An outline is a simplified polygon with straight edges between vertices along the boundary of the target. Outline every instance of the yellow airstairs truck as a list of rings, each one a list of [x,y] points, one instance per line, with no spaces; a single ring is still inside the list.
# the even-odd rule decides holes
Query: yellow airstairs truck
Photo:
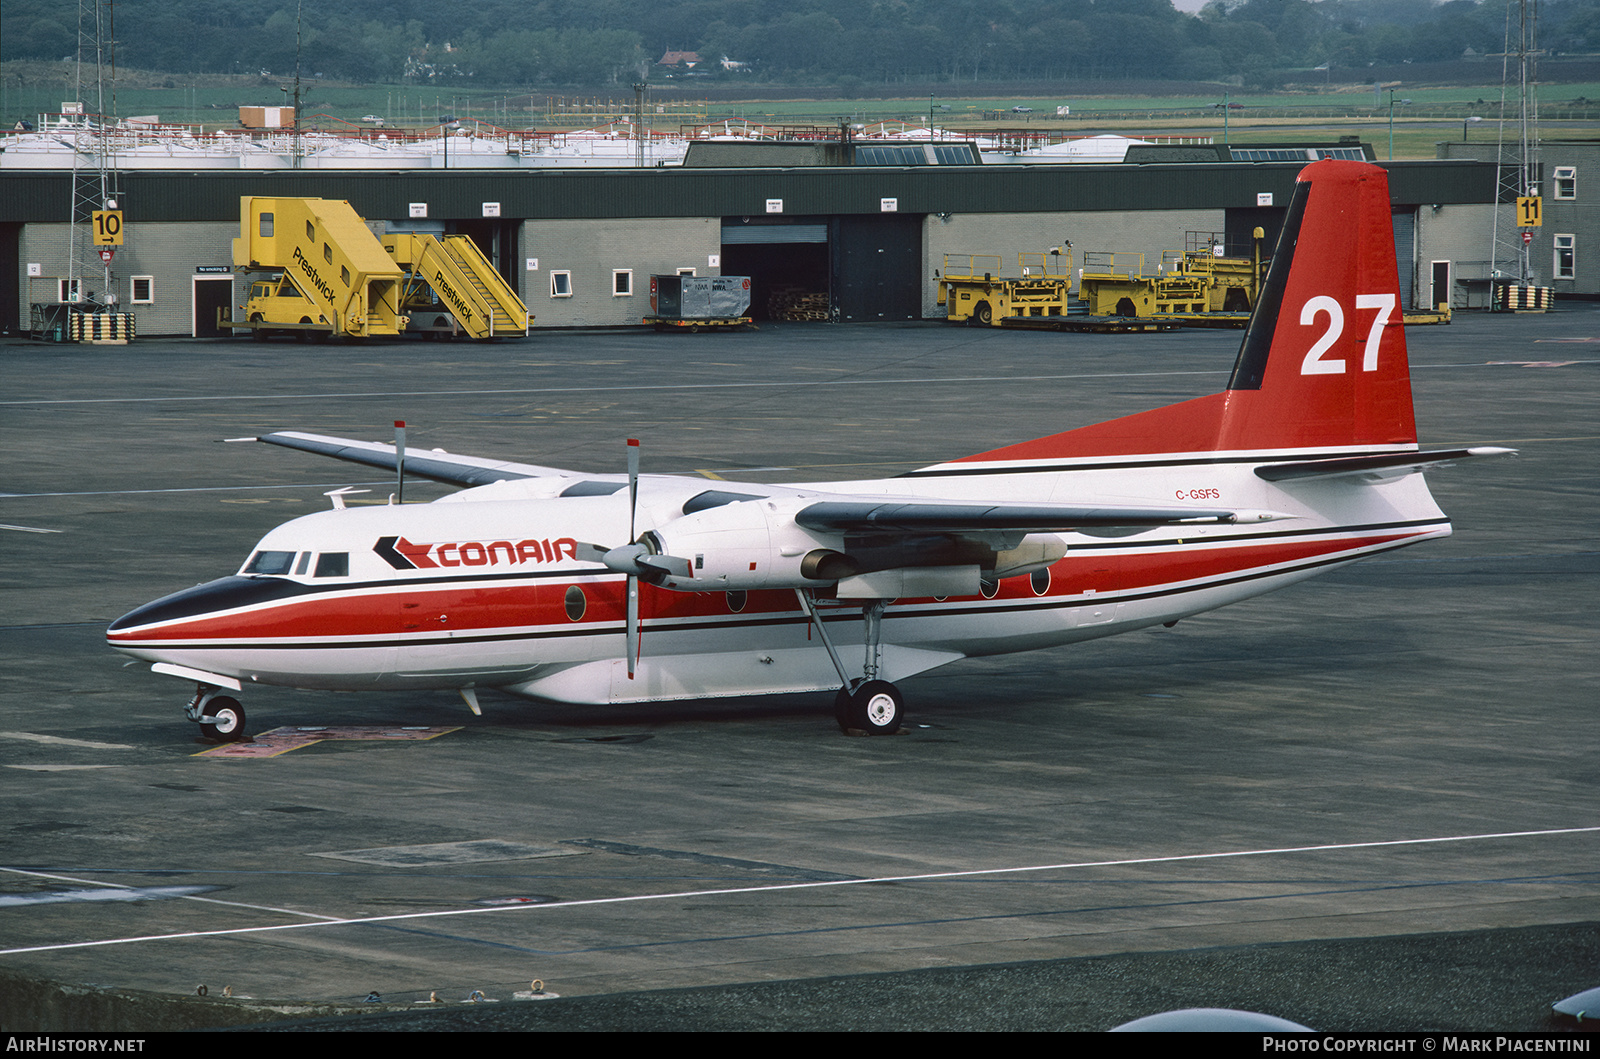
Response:
[[[467,237],[396,233],[380,242],[346,200],[249,196],[241,198],[241,236],[233,241],[235,270],[273,275],[253,282],[242,319],[218,318],[222,327],[250,330],[257,339],[275,332],[316,338],[394,336],[407,330],[408,310],[432,306],[436,294],[463,331],[476,338],[526,334],[530,317],[525,306]]]
[[[424,233],[393,233],[385,236],[381,244],[393,261],[407,271],[401,306],[415,317],[426,316],[436,297],[454,318],[455,328],[477,339],[526,335],[532,318],[524,304],[467,235],[436,236]]]

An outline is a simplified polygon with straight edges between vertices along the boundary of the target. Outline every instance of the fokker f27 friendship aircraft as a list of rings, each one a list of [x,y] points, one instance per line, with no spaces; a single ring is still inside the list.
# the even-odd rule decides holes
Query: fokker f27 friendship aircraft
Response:
[[[1225,392],[923,468],[892,479],[805,485],[761,485],[639,474],[635,442],[627,474],[594,474],[430,452],[407,457],[400,447],[285,431],[255,439],[467,487],[434,503],[333,509],[293,520],[265,535],[237,574],[163,597],[120,618],[108,630],[109,645],[199,686],[186,712],[210,737],[238,737],[246,721],[234,693],[247,683],[341,690],[412,688],[456,689],[476,713],[479,687],[567,703],[616,703],[832,690],[844,730],[891,734],[903,723],[903,698],[895,682],[966,657],[1039,649],[1161,624],[1274,590],[1347,562],[1452,532],[1419,471],[1445,462],[1511,451],[1497,448],[1418,451],[1385,172],[1364,162],[1318,161],[1301,172],[1269,274]]]

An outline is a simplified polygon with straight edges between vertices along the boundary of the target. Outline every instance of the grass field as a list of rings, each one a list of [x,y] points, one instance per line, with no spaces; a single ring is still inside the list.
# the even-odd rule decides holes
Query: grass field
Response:
[[[941,127],[974,131],[1024,128],[1059,136],[1102,134],[1198,136],[1233,142],[1322,141],[1353,134],[1374,145],[1380,158],[1388,158],[1390,129],[1387,93],[1377,94],[1370,87],[1305,94],[1250,95],[1218,85],[1214,96],[917,97],[904,99],[806,99],[798,88],[790,100],[696,101],[662,89],[656,100],[666,112],[652,115],[652,125],[664,130],[727,118],[764,123],[826,125],[899,120],[924,125],[930,117]],[[632,109],[632,92],[587,95],[584,110],[553,120],[545,93],[530,95],[492,89],[435,89],[412,86],[350,85],[307,79],[301,82],[301,115],[307,119],[329,114],[335,126],[373,113],[396,125],[426,128],[446,113],[512,128],[575,128],[596,124]],[[280,106],[291,102],[292,82],[259,76],[180,75],[123,71],[104,109],[121,116],[156,115],[165,123],[235,127],[239,105]],[[1394,157],[1404,159],[1432,158],[1440,140],[1495,140],[1500,89],[1498,85],[1397,88],[1393,127]],[[71,93],[67,64],[9,63],[0,68],[0,119],[7,127],[19,119],[57,111]],[[1600,135],[1600,83],[1541,85],[1541,133],[1546,139]],[[1225,98],[1243,108],[1228,110],[1226,131],[1220,104]],[[1071,106],[1070,117],[1056,117],[1057,105]],[[1473,114],[1485,120],[1465,123]]]

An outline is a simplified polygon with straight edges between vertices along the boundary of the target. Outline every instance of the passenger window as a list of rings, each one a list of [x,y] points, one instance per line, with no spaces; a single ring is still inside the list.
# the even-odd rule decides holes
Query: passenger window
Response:
[[[349,562],[348,553],[322,553],[318,558],[315,570],[315,577],[349,577]]]
[[[270,575],[284,575],[288,574],[294,562],[296,552],[291,551],[262,550],[255,553],[248,562],[243,572],[247,574]]]
[[[576,585],[571,585],[566,591],[564,601],[565,610],[569,620],[576,622],[582,619],[586,611],[586,598],[582,588]]]

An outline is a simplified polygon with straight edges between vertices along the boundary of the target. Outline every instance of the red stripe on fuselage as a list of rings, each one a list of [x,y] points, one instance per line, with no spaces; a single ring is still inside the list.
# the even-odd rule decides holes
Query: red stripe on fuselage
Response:
[[[304,596],[231,613],[196,618],[109,634],[112,645],[220,640],[390,637],[409,634],[478,633],[509,629],[618,625],[625,621],[624,580],[619,578],[462,586],[435,582],[409,590]],[[1334,556],[1433,534],[1434,526],[1330,539],[1266,540],[1242,544],[1221,539],[1147,551],[1076,550],[1052,566],[1049,598],[1072,597],[1091,590],[1100,596],[1224,578],[1241,573]],[[641,620],[733,617],[725,593],[718,591],[684,593],[645,586],[641,596]],[[796,604],[791,590],[750,591],[740,614],[748,618],[793,611]],[[1004,579],[995,599],[1035,599],[1027,575]],[[578,622],[569,619],[565,594],[575,584],[583,590],[587,606]],[[975,597],[952,597],[952,601],[978,601]]]

